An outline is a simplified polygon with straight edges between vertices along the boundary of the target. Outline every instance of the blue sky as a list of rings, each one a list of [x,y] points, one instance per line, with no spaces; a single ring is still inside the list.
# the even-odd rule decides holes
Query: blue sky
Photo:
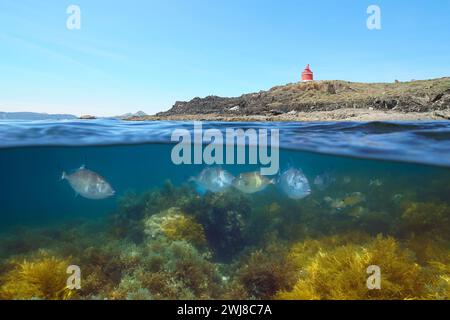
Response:
[[[46,0],[0,0],[0,111],[66,112],[75,114],[114,115],[140,110],[151,114],[171,107],[175,101],[210,95],[235,96],[245,93],[268,89],[273,86],[298,81],[303,68],[309,62],[317,79],[338,79],[367,82],[391,82],[395,80],[427,79],[450,75],[450,1],[398,0],[319,0],[313,1],[297,0],[281,1],[251,0],[129,0],[125,1],[87,0],[58,1]],[[372,4],[380,5],[382,30],[367,30],[367,7]],[[67,7],[73,3],[81,8],[81,30],[66,29]]]

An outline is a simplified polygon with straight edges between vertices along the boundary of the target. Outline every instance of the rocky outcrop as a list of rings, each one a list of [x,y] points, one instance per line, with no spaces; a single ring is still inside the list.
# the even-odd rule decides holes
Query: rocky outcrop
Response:
[[[81,116],[77,119],[84,120],[93,120],[98,119],[94,116],[90,115],[83,115]]]
[[[160,117],[190,115],[213,114],[220,116],[274,116],[299,112],[332,111],[342,109],[356,109],[379,110],[402,112],[432,112],[450,109],[450,77],[431,80],[388,83],[358,83],[342,81],[325,81],[303,82],[274,87],[267,91],[261,91],[257,93],[245,94],[239,97],[227,98],[215,96],[210,96],[203,98],[195,98],[188,102],[178,100],[169,111],[159,113],[155,116]]]

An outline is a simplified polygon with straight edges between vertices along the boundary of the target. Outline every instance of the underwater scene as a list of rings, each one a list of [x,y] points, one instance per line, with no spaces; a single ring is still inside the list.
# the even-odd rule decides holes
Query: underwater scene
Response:
[[[450,299],[450,121],[398,123],[393,122],[351,123],[234,123],[204,122],[203,128],[279,129],[279,169],[274,175],[261,175],[259,164],[175,164],[171,156],[176,145],[171,139],[172,132],[180,127],[192,132],[191,122],[127,122],[115,120],[34,122],[2,121],[0,127],[0,299],[106,299],[110,300],[183,299],[279,299],[283,300]],[[74,269],[79,270],[78,286],[70,288],[68,280]]]

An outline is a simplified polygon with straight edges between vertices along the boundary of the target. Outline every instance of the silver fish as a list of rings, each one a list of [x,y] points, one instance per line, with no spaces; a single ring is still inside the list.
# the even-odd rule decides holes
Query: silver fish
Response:
[[[113,196],[115,192],[109,183],[102,177],[96,173],[87,169],[83,166],[70,175],[63,171],[61,178],[63,180],[67,180],[70,185],[74,190],[78,194],[88,199],[97,200],[104,199]]]
[[[311,189],[308,180],[301,170],[293,168],[290,168],[281,175],[279,179],[279,185],[283,191],[289,198],[294,199],[301,199],[306,197],[311,194]]]
[[[318,190],[322,191],[326,189],[337,180],[328,172],[326,172],[317,176],[316,176],[313,182],[315,186],[316,186]]]
[[[244,193],[250,194],[258,192],[263,190],[270,184],[274,184],[275,181],[267,178],[268,177],[263,176],[258,172],[251,172],[247,173],[243,173],[238,176],[233,182],[234,187]]]
[[[379,179],[372,179],[374,180],[370,180],[369,185],[370,186],[379,187],[383,185],[383,182]]]
[[[204,190],[209,191],[216,193],[217,192],[222,192],[231,187],[233,181],[235,177],[227,171],[219,167],[208,167],[203,169],[200,174],[196,177],[189,178],[190,180],[195,182],[200,188]]]

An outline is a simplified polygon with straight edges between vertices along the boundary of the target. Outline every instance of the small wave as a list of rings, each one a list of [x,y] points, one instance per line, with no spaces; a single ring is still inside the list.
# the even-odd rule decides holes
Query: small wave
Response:
[[[204,130],[212,128],[224,131],[228,128],[280,129],[280,147],[290,149],[336,155],[382,160],[402,161],[450,167],[450,121],[429,121],[427,122],[308,122],[304,123],[296,122],[202,122]],[[52,122],[36,121],[32,122],[16,121],[0,121],[0,148],[34,147],[41,146],[81,146],[122,145],[152,143],[169,143],[172,131],[181,128],[193,131],[193,122],[165,121],[131,122],[115,120],[96,120],[94,121],[56,121]]]

